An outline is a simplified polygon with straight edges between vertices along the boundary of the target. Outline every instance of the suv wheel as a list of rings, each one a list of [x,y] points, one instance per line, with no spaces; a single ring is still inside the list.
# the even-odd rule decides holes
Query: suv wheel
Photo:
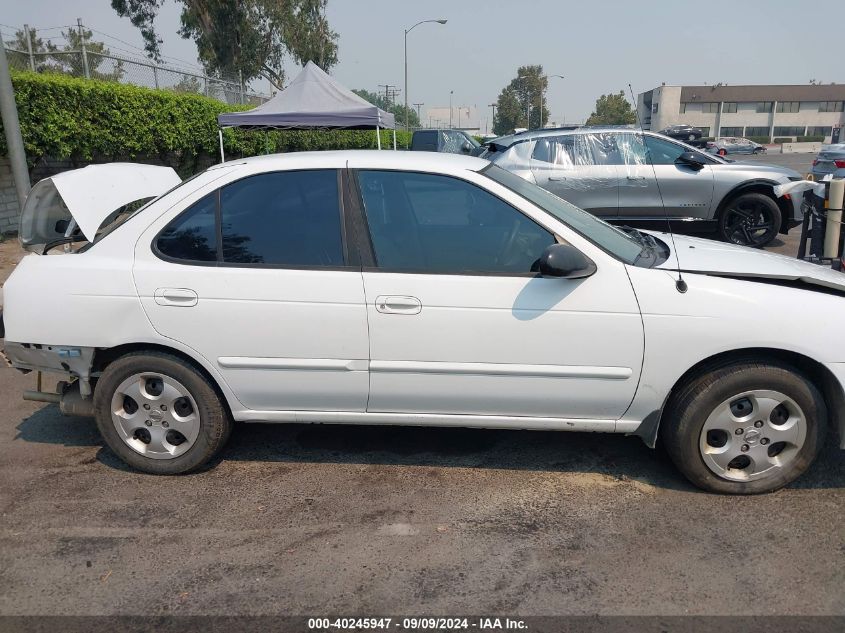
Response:
[[[100,431],[108,447],[130,466],[147,473],[172,475],[196,470],[213,458],[222,448],[231,432],[232,422],[219,396],[206,378],[189,364],[174,356],[157,352],[129,353],[108,365],[97,382],[94,395],[95,418]]]
[[[731,199],[724,206],[719,217],[718,226],[719,234],[722,240],[740,245],[760,248],[769,244],[777,235],[782,221],[780,209],[774,200],[764,194],[754,193],[745,193]]]
[[[660,431],[662,441],[675,465],[696,486],[712,492],[739,494],[753,494],[773,491],[787,485],[806,471],[819,452],[827,427],[827,412],[823,398],[816,387],[804,377],[786,365],[744,362],[725,366],[703,374],[682,388],[671,398]]]

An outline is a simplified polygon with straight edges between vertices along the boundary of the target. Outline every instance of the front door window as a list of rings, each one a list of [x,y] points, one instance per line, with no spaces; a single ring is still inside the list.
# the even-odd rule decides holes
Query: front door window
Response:
[[[448,274],[528,274],[546,247],[555,242],[554,235],[496,196],[466,181],[445,176],[410,172],[380,171],[361,171],[359,178],[366,217],[370,230],[377,265],[382,269]]]

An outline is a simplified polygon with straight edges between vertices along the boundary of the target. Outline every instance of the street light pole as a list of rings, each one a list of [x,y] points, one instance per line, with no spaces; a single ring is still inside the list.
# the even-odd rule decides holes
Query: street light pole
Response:
[[[408,69],[407,46],[407,41],[408,33],[421,24],[428,23],[437,23],[442,25],[447,23],[447,19],[435,19],[431,20],[423,20],[404,30],[404,85],[405,101],[404,105],[405,109],[405,128],[407,132],[409,129],[409,115],[408,111],[409,107],[408,102]]]
[[[449,129],[453,129],[452,108],[452,104],[453,90],[450,90],[449,107],[450,112],[449,113]]]
[[[544,128],[543,127],[543,103],[545,92],[541,89],[540,113],[540,129]],[[554,74],[556,75],[547,75],[547,86],[548,84],[548,79],[553,78],[558,78],[565,79],[565,76]]]

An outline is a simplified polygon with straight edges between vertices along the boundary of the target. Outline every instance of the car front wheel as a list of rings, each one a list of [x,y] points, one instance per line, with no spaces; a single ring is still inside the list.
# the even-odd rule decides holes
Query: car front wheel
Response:
[[[169,475],[184,473],[198,469],[219,453],[231,433],[232,422],[219,396],[207,379],[187,362],[168,354],[150,351],[125,355],[109,364],[97,382],[94,395],[95,415],[98,427],[108,447],[130,466],[147,473]]]
[[[704,374],[684,386],[670,398],[660,429],[661,438],[673,462],[693,484],[708,491],[735,494],[754,494],[774,491],[790,483],[806,471],[819,452],[827,427],[827,412],[823,398],[817,388],[802,375],[786,365],[745,362],[720,367]]]
[[[781,222],[781,212],[775,201],[763,194],[755,193],[748,193],[737,196],[726,203],[720,214],[718,227],[720,237],[725,241],[740,245],[760,248],[769,244],[777,235]]]

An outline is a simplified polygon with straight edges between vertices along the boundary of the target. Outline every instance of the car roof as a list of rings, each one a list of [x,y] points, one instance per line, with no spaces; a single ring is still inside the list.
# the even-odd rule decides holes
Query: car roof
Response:
[[[397,169],[411,171],[449,172],[478,171],[489,165],[489,160],[459,154],[384,150],[343,150],[341,151],[322,151],[279,153],[228,161],[210,168],[229,167],[242,167],[256,173],[264,171],[300,169],[339,169],[347,167],[361,169]]]
[[[500,137],[492,140],[491,142],[500,147],[508,147],[519,142],[552,136],[556,136],[562,133],[573,134],[603,133],[610,132],[619,132],[635,130],[640,131],[639,126],[629,125],[609,126],[578,126],[554,128],[545,128],[541,130],[534,130]]]

